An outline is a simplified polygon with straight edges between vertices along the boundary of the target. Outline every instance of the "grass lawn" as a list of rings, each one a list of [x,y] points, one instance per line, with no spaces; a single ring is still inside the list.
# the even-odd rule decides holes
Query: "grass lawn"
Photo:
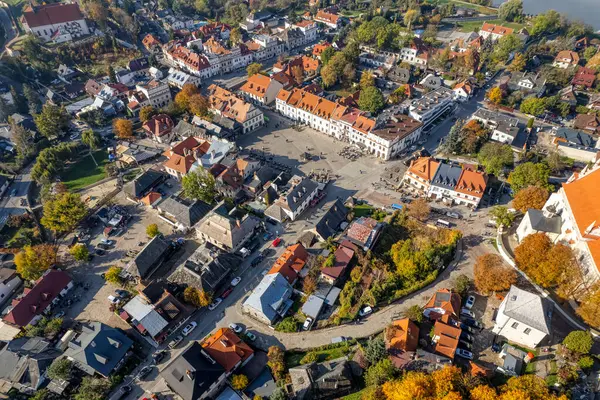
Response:
[[[352,348],[353,346],[346,343],[346,344],[330,349],[316,351],[318,358],[317,362],[321,362],[338,358],[349,355],[353,352]],[[308,352],[286,352],[285,357],[285,361],[287,368],[291,368],[300,365],[300,361]]]
[[[548,386],[554,386],[554,384],[558,381],[557,374],[558,368],[557,364],[555,360],[551,360],[551,368],[549,372],[549,374],[545,379]]]
[[[342,398],[344,400],[360,400],[362,396],[365,389],[362,390],[354,393],[353,393]]]
[[[62,182],[66,185],[69,190],[79,190],[100,180],[105,178],[105,164],[108,163],[108,155],[106,150],[100,150],[93,154],[98,165],[97,167],[90,156],[85,156],[77,162],[73,164],[65,171],[61,175]]]
[[[364,204],[360,205],[356,205],[353,209],[355,217],[355,218],[359,218],[365,216],[369,216],[373,213],[374,209],[372,206]]]
[[[463,22],[457,24],[461,31],[466,32],[471,32],[476,30],[478,31],[481,27],[485,21],[468,21],[467,22]],[[524,27],[524,24],[506,22],[499,20],[489,20],[488,23],[500,25],[511,28],[515,29],[516,32]]]

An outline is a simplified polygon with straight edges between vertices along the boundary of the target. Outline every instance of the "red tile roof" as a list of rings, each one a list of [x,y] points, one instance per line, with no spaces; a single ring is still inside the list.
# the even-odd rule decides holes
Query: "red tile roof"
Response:
[[[399,320],[393,321],[391,325],[386,328],[385,335],[386,347],[388,351],[392,349],[407,352],[414,352],[417,348],[419,337],[419,328],[411,321],[407,318]]]
[[[329,13],[323,10],[319,10],[316,15],[314,19],[319,22],[321,22],[337,24],[339,19],[339,16],[334,14]]]
[[[299,243],[294,245],[287,247],[286,251],[277,259],[273,266],[269,271],[268,274],[274,274],[279,273],[287,279],[290,284],[296,280],[298,274],[304,266],[308,258],[308,253],[302,244]]]
[[[436,292],[425,306],[424,309],[434,309],[434,314],[433,319],[441,317],[439,312],[435,310],[443,310],[447,314],[453,314],[458,316],[460,314],[461,300],[460,296],[448,289],[441,289]]]
[[[53,25],[85,19],[77,3],[69,4],[65,4],[57,3],[34,7],[23,13],[23,19],[30,28],[40,27],[48,25]]]
[[[408,171],[413,174],[423,179],[428,182],[432,181],[435,174],[440,163],[431,157],[421,157],[416,160],[412,161]]]
[[[349,241],[344,241],[336,250],[334,254],[335,260],[333,267],[326,267],[321,270],[321,273],[335,280],[342,276],[346,270],[350,263],[353,257],[355,252],[356,246],[352,245],[351,246],[344,245],[344,242],[349,243]]]
[[[486,188],[488,176],[481,172],[477,172],[469,169],[463,168],[461,175],[456,186],[455,191],[471,196],[482,198]]]
[[[487,32],[500,35],[509,35],[513,33],[514,29],[507,27],[486,23],[484,23],[481,29],[482,30],[486,32]]]
[[[145,122],[142,126],[143,129],[150,134],[159,137],[164,135],[170,133],[174,126],[174,122],[168,115],[164,114],[160,114],[154,116],[149,120]]]
[[[378,225],[377,221],[371,218],[367,217],[362,217],[357,220],[353,222],[348,230],[347,234],[348,238],[355,240],[360,243],[366,243],[370,235],[373,230]]]
[[[253,355],[254,351],[245,343],[229,328],[222,328],[201,343],[203,350],[229,373],[239,365],[243,363]]]
[[[596,78],[596,72],[594,69],[583,67],[579,67],[572,81],[572,84],[578,86],[584,86],[588,88],[592,87]]]
[[[434,335],[435,346],[434,351],[453,360],[457,349],[461,332],[460,328],[453,326],[449,324],[449,319],[445,318],[444,320],[439,320],[435,322],[433,335]]]

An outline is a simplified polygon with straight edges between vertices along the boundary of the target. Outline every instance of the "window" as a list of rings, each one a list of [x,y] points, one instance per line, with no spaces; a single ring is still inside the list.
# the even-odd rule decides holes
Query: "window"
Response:
[[[524,331],[524,332],[527,336],[531,331],[531,330],[530,328],[526,328]]]
[[[510,326],[514,329],[516,329],[518,326],[519,325],[518,322],[515,322]]]

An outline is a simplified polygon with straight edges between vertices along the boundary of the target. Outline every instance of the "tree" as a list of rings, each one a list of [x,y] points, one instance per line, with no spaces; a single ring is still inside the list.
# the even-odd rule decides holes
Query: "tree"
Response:
[[[70,248],[70,253],[74,259],[81,262],[82,261],[87,261],[89,257],[89,251],[86,245],[79,243]]]
[[[376,87],[372,86],[360,91],[360,96],[358,102],[359,108],[364,111],[368,111],[372,113],[376,113],[384,108],[384,99],[382,93]]]
[[[242,37],[241,30],[237,27],[231,30],[229,39],[232,45],[237,45],[241,43],[242,41]]]
[[[37,391],[36,391],[34,395],[33,396],[28,399],[30,400],[46,400],[50,397],[48,397],[49,392],[48,389],[41,389]]]
[[[330,63],[325,66],[321,69],[320,73],[324,87],[327,88],[332,86],[336,83],[338,79],[338,75],[330,61]]]
[[[68,380],[71,374],[72,366],[72,362],[64,357],[60,357],[62,358],[55,359],[52,363],[48,368],[46,372],[50,379],[64,380]]]
[[[582,299],[581,303],[579,307],[576,311],[579,316],[589,325],[596,328],[600,328],[600,284],[595,284]]]
[[[32,146],[33,137],[33,133],[22,126],[12,121],[10,125],[11,134],[13,141],[16,145],[17,151],[19,156],[23,158],[27,158],[35,154],[35,146]]]
[[[478,160],[485,170],[487,174],[498,176],[502,174],[505,168],[511,167],[514,161],[514,157],[512,149],[510,145],[492,142],[488,142],[483,145],[478,154]]]
[[[286,400],[289,398],[288,397],[285,392],[282,388],[279,387],[275,389],[269,397],[269,400]]]
[[[534,186],[530,186],[519,191],[515,196],[513,202],[513,207],[522,212],[525,213],[530,209],[541,210],[549,196],[548,190],[542,187]]]
[[[556,10],[550,10],[545,13],[537,14],[533,19],[533,25],[529,32],[534,36],[540,36],[543,34],[550,34],[556,32],[561,26],[561,21],[562,17]]]
[[[537,163],[527,162],[516,167],[509,175],[508,180],[514,193],[515,193],[530,186],[536,186],[544,188],[550,191],[553,187],[549,182],[550,171],[548,165],[541,163]]]
[[[0,96],[0,122],[6,122],[8,121],[8,117],[13,113],[14,109],[14,107],[7,102],[4,98]]]
[[[385,343],[382,338],[378,338],[369,341],[364,349],[364,355],[369,362],[369,363],[374,364],[387,357],[387,352]]]
[[[119,138],[124,139],[130,139],[133,135],[133,125],[131,121],[126,119],[118,118],[113,121],[113,130]]]
[[[423,312],[424,310],[421,306],[417,305],[414,305],[410,307],[405,311],[404,316],[414,322],[419,323],[423,322],[424,318]]]
[[[198,87],[193,84],[184,84],[181,90],[175,97],[174,103],[181,109],[184,110],[189,110],[189,103],[191,97],[200,93]]]
[[[209,204],[213,204],[216,194],[216,188],[215,190],[216,183],[213,175],[209,172],[201,168],[189,173],[182,178],[182,186],[186,196],[195,199],[199,199]]]
[[[383,391],[387,399],[392,400],[422,400],[434,398],[435,392],[431,379],[431,376],[423,372],[418,372],[410,371],[404,375],[403,379],[399,380],[391,380],[383,384]]]
[[[587,47],[584,52],[584,56],[585,60],[589,62],[596,54],[598,50],[596,47],[593,46]]]
[[[93,130],[89,129],[82,132],[82,142],[88,146],[89,150],[89,154],[93,161],[96,166],[98,165],[92,153],[93,150],[99,148],[101,142],[100,138]]]
[[[508,290],[512,284],[516,283],[517,275],[513,268],[504,266],[504,263],[501,257],[495,254],[485,254],[477,259],[474,268],[474,279],[475,285],[478,291],[483,294],[499,291]]]
[[[161,234],[157,225],[158,224],[149,224],[146,229],[146,233],[148,237],[153,238]]]
[[[470,400],[497,400],[498,397],[495,389],[491,387],[484,385],[479,385],[470,390]]]
[[[116,284],[117,285],[121,285],[122,283],[121,272],[122,274],[122,268],[117,266],[111,266],[105,274],[105,280],[110,283]]]
[[[278,332],[292,333],[298,331],[298,321],[295,317],[291,316],[285,318],[275,325],[275,330]]]
[[[271,370],[276,379],[278,380],[282,378],[285,372],[285,368],[284,351],[280,348],[276,346],[271,346],[268,350],[268,362],[267,364]]]
[[[247,73],[248,77],[250,77],[261,72],[263,65],[259,63],[251,63],[247,68]]]
[[[503,20],[508,22],[521,21],[523,17],[523,4],[522,0],[510,0],[500,5],[498,11],[498,15],[499,19]]]
[[[543,231],[527,235],[515,249],[515,261],[518,267],[526,273],[538,267],[546,258],[547,254],[553,246],[548,236]]]
[[[492,58],[495,62],[500,63],[504,63],[508,60],[511,53],[521,50],[523,46],[523,42],[514,34],[510,34],[502,37],[495,43],[493,49]]]
[[[495,221],[497,226],[502,225],[506,227],[510,227],[514,221],[515,217],[514,213],[510,212],[507,207],[503,206],[496,206],[490,211],[490,216],[492,216]]]
[[[501,88],[496,86],[490,89],[486,94],[486,96],[491,102],[495,104],[499,104],[502,102],[503,98],[503,92]]]
[[[563,345],[568,349],[573,352],[581,354],[589,354],[593,345],[594,341],[592,335],[587,331],[583,331],[580,330],[576,331],[572,331],[567,335],[563,341]]]
[[[316,290],[317,286],[317,281],[311,276],[306,276],[304,279],[303,283],[302,290],[306,295],[310,295],[311,294]]]
[[[18,92],[17,91],[14,86],[11,85],[10,89],[10,93],[13,99],[14,105],[18,113],[27,113],[28,109],[26,100],[23,95],[22,95]]]
[[[145,106],[140,109],[139,117],[141,122],[145,122],[149,120],[155,115],[157,111],[156,110],[153,106],[149,105]]]
[[[520,110],[523,113],[538,116],[542,115],[545,112],[546,106],[545,100],[543,98],[529,97],[521,101]]]
[[[461,274],[454,279],[452,289],[461,296],[466,296],[472,284],[471,280],[467,275],[463,274]]]
[[[365,384],[368,386],[378,386],[392,379],[396,373],[396,369],[393,364],[389,358],[384,358],[368,369],[365,375]]]
[[[117,79],[115,71],[111,64],[107,65],[106,73],[110,80],[110,82],[115,83],[117,82]]]
[[[330,46],[326,48],[325,48],[321,54],[320,58],[323,66],[326,66],[329,62],[336,52],[334,48]]]
[[[361,90],[365,90],[367,88],[376,86],[375,85],[375,80],[373,75],[371,71],[369,70],[365,70],[361,75],[359,86],[360,86]]]
[[[208,99],[200,94],[196,94],[191,96],[189,100],[189,110],[192,114],[203,117],[207,117],[211,115],[209,109],[210,105]]]
[[[50,104],[51,103],[46,103],[43,107],[41,113],[34,116],[34,121],[39,132],[44,136],[48,138],[58,136],[62,130],[66,129],[69,119],[68,114],[65,108]]]
[[[403,19],[404,25],[410,30],[411,30],[413,23],[416,22],[420,15],[420,11],[416,9],[410,9],[404,14]]]
[[[21,252],[16,254],[14,260],[17,273],[25,280],[31,281],[36,280],[43,275],[43,273],[56,263],[56,256],[57,252],[54,246],[47,244],[42,244],[34,246],[24,246]]]
[[[77,225],[86,215],[88,210],[86,206],[82,201],[79,195],[66,192],[56,196],[53,200],[47,201],[44,206],[43,213],[41,220],[42,225],[48,229],[61,233],[68,232],[74,229]]]
[[[184,300],[188,303],[193,305],[197,307],[206,307],[211,304],[212,300],[211,295],[200,289],[194,287],[188,286],[184,291]]]
[[[238,390],[244,390],[248,385],[249,381],[247,376],[242,374],[236,374],[234,375],[233,375],[231,380],[232,386],[233,389]]]
[[[38,93],[30,86],[24,83],[23,88],[23,92],[28,104],[28,110],[31,115],[38,114],[42,108],[42,104]]]
[[[425,199],[419,198],[411,203],[407,208],[408,215],[412,217],[421,221],[425,221],[429,217],[431,209],[429,205]]]
[[[85,376],[82,381],[78,391],[73,397],[74,400],[102,400],[106,398],[106,394],[110,389],[110,382],[108,379],[96,378]]]
[[[516,53],[511,63],[508,67],[507,69],[512,72],[520,72],[524,70],[526,65],[526,56],[521,53]]]

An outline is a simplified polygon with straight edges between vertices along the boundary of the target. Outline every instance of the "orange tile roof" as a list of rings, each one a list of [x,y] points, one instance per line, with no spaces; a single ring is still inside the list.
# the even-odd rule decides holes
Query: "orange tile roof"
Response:
[[[151,191],[153,192],[147,193],[149,194],[142,198],[142,202],[147,205],[151,205],[161,198],[162,197],[160,193],[155,192]]]
[[[597,269],[600,271],[600,239],[596,239],[594,240],[586,241],[586,245],[587,245],[591,256]]]
[[[164,167],[174,170],[183,174],[187,174],[190,170],[196,160],[193,155],[182,156],[177,154],[173,154],[168,160],[163,163]]]
[[[450,314],[459,315],[460,311],[461,303],[461,299],[459,295],[455,293],[448,289],[441,289],[436,292],[425,306],[424,309],[441,309]]]
[[[360,115],[356,120],[355,124],[354,122],[353,128],[363,133],[368,133],[372,130],[375,125],[375,120],[368,118],[364,116]]]
[[[457,349],[461,332],[460,328],[449,325],[438,320],[434,325],[434,340],[436,340],[435,348],[435,352],[454,360],[455,353]]]
[[[304,20],[294,23],[295,26],[303,28],[307,27],[314,24],[315,23],[309,20]]]
[[[508,35],[513,33],[514,29],[507,27],[506,27],[499,25],[484,23],[481,29],[482,30],[491,33],[501,35]]]
[[[457,192],[480,198],[482,198],[486,188],[488,178],[486,174],[468,169],[463,168],[461,175],[455,188]]]
[[[243,124],[246,120],[247,114],[254,106],[240,98],[231,92],[216,85],[213,84],[209,86],[208,91],[210,93],[209,102],[212,108],[220,111],[224,115],[237,121]]]
[[[201,343],[203,350],[229,373],[237,366],[245,361],[253,355],[254,351],[245,343],[229,328],[222,328],[205,340]]]
[[[555,59],[555,61],[563,62],[567,62],[571,64],[577,64],[579,61],[579,55],[575,52],[567,50],[563,50],[558,53]]]
[[[399,320],[393,321],[391,325],[386,328],[385,334],[386,348],[404,351],[416,351],[419,338],[419,328],[411,321],[407,318]]]
[[[302,244],[298,243],[298,244],[287,247],[286,251],[277,259],[273,266],[269,271],[268,274],[273,274],[280,273],[292,284],[296,279],[298,274],[304,266],[308,258],[308,253]]]
[[[562,185],[565,194],[577,225],[582,236],[586,236],[586,232],[596,229],[600,229],[600,202],[597,201],[598,188],[600,187],[600,167],[582,176],[578,176],[575,180]]]
[[[144,38],[142,42],[145,47],[149,50],[156,46],[160,46],[162,44],[151,34],[147,34]]]
[[[466,80],[455,85],[454,90],[455,90],[463,88],[467,94],[471,94],[473,90],[473,89],[472,85],[468,82]]]
[[[429,182],[432,181],[435,174],[440,163],[431,157],[420,157],[416,160],[414,160],[408,170],[408,171],[417,176]]]
[[[207,41],[203,43],[205,49],[211,53],[219,55],[224,55],[231,54],[231,51],[227,49],[213,37],[210,37]]]
[[[255,51],[261,50],[259,49],[261,48],[260,44],[250,40],[250,41],[245,42],[245,44],[248,50]]]
[[[314,72],[316,73],[320,65],[320,61],[318,59],[306,56],[302,56],[302,65],[304,69],[305,73],[306,71],[310,72]]]
[[[323,10],[319,10],[315,16],[315,20],[324,22],[337,24],[338,20],[339,20],[339,16],[334,14],[329,13]]]
[[[292,93],[293,92],[283,89],[281,89],[278,94],[276,98],[280,100],[286,102],[288,101]]]
[[[329,47],[331,47],[331,44],[327,42],[323,43],[316,44],[315,46],[314,46],[312,54],[317,57],[321,55],[323,51]]]
[[[271,79],[267,76],[260,74],[256,74],[248,78],[247,82],[241,87],[241,91],[261,98],[266,96],[266,92],[271,84]]]

